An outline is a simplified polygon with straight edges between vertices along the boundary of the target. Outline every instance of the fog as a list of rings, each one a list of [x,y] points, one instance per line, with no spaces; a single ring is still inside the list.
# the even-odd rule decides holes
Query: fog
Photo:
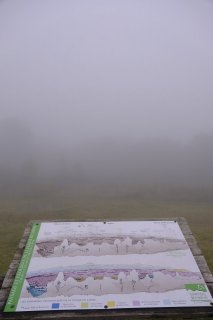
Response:
[[[144,194],[189,197],[193,194],[195,198],[211,199],[213,194],[213,87],[213,2],[202,0],[163,0],[159,1],[145,0],[17,0],[0,1],[0,193],[29,192],[67,190],[80,193],[96,190],[100,193]]]

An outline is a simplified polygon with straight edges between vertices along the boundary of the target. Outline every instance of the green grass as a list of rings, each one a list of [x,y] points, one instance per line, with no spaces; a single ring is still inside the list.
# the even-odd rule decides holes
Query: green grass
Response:
[[[213,203],[197,202],[180,202],[144,200],[140,197],[102,196],[95,195],[91,196],[73,196],[63,193],[52,196],[49,195],[43,196],[21,198],[19,197],[11,199],[8,198],[0,199],[0,273],[5,273],[12,259],[27,222],[30,220],[43,219],[73,219],[77,220],[82,219],[116,219],[120,220],[124,219],[163,218],[185,216],[210,267],[213,272],[213,234],[212,230],[213,222]]]

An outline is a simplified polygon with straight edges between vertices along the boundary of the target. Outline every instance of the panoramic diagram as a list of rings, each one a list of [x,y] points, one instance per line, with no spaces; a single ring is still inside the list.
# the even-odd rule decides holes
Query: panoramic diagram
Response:
[[[143,253],[150,254],[172,250],[183,250],[188,248],[186,241],[182,239],[163,238],[151,236],[149,237],[125,235],[118,236],[108,235],[102,236],[104,235],[92,236],[86,235],[83,237],[72,237],[64,239],[47,240],[41,242],[37,242],[34,252],[34,256],[50,257],[71,256],[87,255],[89,256],[114,255],[137,254],[141,254]]]
[[[146,267],[138,265],[131,265],[127,266],[123,265],[77,265],[77,266],[64,269],[43,271],[27,275],[25,283],[25,289],[22,296],[31,297],[52,297],[61,295],[65,296],[80,295],[93,295],[116,294],[123,294],[139,292],[146,292],[150,293],[155,292],[161,293],[171,290],[184,289],[186,283],[202,284],[203,280],[201,274],[198,272],[191,272],[187,270],[181,270],[161,268],[151,267]]]

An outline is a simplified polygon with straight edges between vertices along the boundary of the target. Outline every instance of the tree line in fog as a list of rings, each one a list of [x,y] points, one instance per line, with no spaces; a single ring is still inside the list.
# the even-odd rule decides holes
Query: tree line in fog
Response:
[[[20,121],[1,121],[0,126],[0,188],[1,192],[13,190],[31,190],[49,186],[56,189],[67,188],[74,190],[94,189],[112,192],[134,193],[150,190],[154,193],[161,193],[164,189],[168,192],[172,190],[197,190],[207,195],[213,188],[213,135],[201,134],[186,142],[159,138],[147,138],[139,137],[135,139],[103,138],[90,140],[73,144],[67,140],[63,144],[54,143],[54,139],[50,142],[38,138],[31,128]]]

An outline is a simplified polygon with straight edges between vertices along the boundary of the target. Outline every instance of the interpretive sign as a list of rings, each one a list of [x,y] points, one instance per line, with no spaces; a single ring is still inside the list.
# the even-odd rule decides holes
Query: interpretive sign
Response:
[[[22,311],[67,310],[97,309],[112,308],[118,309],[127,308],[191,307],[200,306],[209,306],[212,301],[211,295],[182,232],[176,221],[110,221],[106,222],[58,222],[34,223],[4,310],[5,312]]]

